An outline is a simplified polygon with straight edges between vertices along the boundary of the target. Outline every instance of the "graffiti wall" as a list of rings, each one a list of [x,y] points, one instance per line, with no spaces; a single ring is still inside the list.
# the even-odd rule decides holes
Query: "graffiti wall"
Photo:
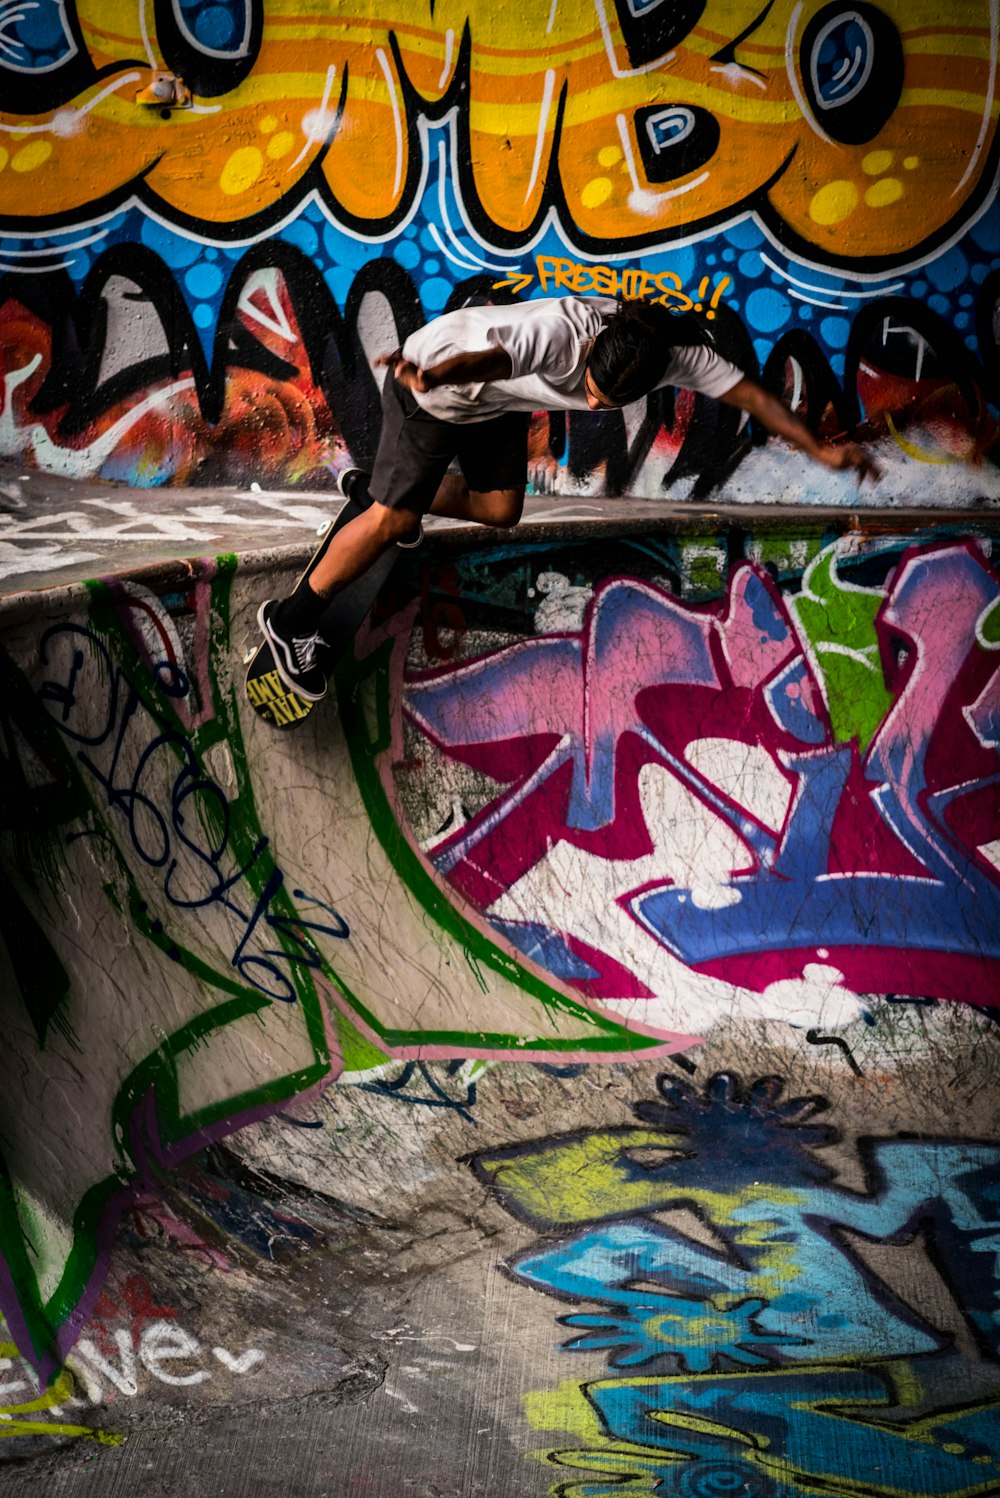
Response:
[[[524,0],[516,6],[269,0],[46,0],[22,6],[0,6],[0,452],[50,473],[130,482],[328,486],[339,463],[371,461],[380,413],[371,362],[432,316],[467,302],[577,293],[644,296],[705,317],[722,352],[778,393],[828,437],[851,433],[874,445],[886,471],[877,500],[956,504],[1000,497],[996,474],[1000,210],[995,201],[998,23],[996,0],[951,5],[770,0],[756,7],[725,0]],[[704,398],[666,393],[622,412],[535,418],[530,479],[536,492],[851,502],[846,476],[806,477],[799,457]]]
[[[852,1059],[849,1037],[889,1001],[999,1005],[997,773],[1000,613],[994,530],[869,534],[816,527],[591,533],[584,525],[509,547],[467,550],[440,545],[402,563],[337,676],[336,699],[282,735],[247,710],[241,662],[256,645],[255,606],[291,578],[225,557],[18,601],[4,611],[0,983],[8,1074],[2,1097],[4,1312],[17,1345],[47,1374],[79,1335],[100,1282],[108,1233],[132,1190],[198,1147],[335,1079],[399,1063],[389,1091],[462,1113],[473,1105],[479,1065],[516,1057],[572,1064],[674,1054],[729,1020],[793,1025]]]
[[[723,1071],[700,1083],[660,1075],[657,1094],[635,1104],[633,1121],[480,1153],[475,1168],[514,1216],[544,1235],[508,1266],[515,1283],[556,1300],[566,1372],[559,1387],[530,1392],[527,1415],[542,1436],[552,1498],[609,1498],[621,1492],[707,1498],[736,1493],[762,1498],[796,1498],[805,1494],[985,1494],[996,1489],[998,1434],[995,1244],[997,1147],[972,1137],[870,1138],[838,1151],[839,1131],[821,1118],[828,1105],[821,1095],[790,1096],[779,1076],[748,1080]],[[907,1290],[897,1278],[904,1244],[916,1251],[918,1266]]]
[[[875,991],[997,1003],[1000,973],[992,935],[998,896],[996,756],[998,581],[987,542],[869,543],[798,541],[784,552],[749,539],[746,559],[735,561],[724,537],[644,538],[619,548],[620,572],[570,546],[510,554],[493,564],[489,594],[476,596],[482,563],[464,556],[431,586],[423,620],[424,659],[412,651],[402,683],[406,755],[393,772],[402,807],[440,877],[517,948],[613,1012],[646,1026],[704,1027],[730,1012],[734,993],[764,1014],[849,1016]],[[801,569],[781,575],[796,547]]]

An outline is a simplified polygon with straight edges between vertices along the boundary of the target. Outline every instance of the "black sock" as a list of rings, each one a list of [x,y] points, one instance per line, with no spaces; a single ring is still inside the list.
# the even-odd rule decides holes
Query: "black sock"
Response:
[[[328,606],[330,600],[314,592],[307,579],[303,579],[298,585],[292,595],[280,602],[276,611],[276,622],[282,633],[289,636],[302,637],[316,633],[320,618]]]

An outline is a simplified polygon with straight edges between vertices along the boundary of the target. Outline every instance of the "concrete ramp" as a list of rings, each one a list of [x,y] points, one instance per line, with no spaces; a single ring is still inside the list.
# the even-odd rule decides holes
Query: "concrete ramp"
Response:
[[[629,1468],[613,1440],[641,1446],[649,1409],[673,1409],[671,1461],[721,1461],[679,1437],[692,1424],[675,1375],[703,1374],[705,1397],[754,1397],[765,1366],[782,1409],[810,1397],[799,1362],[824,1364],[815,1399],[848,1405],[901,1398],[865,1360],[962,1354],[965,1378],[993,1359],[993,1303],[970,1259],[996,1230],[994,1198],[941,1185],[997,1168],[991,1139],[1000,930],[1000,803],[997,796],[1000,612],[992,522],[813,514],[807,520],[696,512],[604,525],[538,523],[495,541],[446,529],[401,564],[324,702],[298,730],[275,732],[246,709],[241,680],[259,599],[286,591],[302,564],[299,552],[181,562],[3,601],[1,989],[4,1007],[2,1290],[11,1357],[49,1387],[31,1412],[11,1402],[12,1436],[57,1454],[85,1433],[141,1432],[140,1403],[107,1422],[108,1366],[133,1400],[143,1378],[184,1393],[186,1418],[214,1418],[259,1361],[233,1294],[233,1269],[268,1326],[275,1387],[362,1405],[386,1377],[360,1343],[397,1336],[379,1317],[423,1305],[421,1338],[479,1347],[478,1297],[503,1258],[536,1341],[552,1346],[528,1310],[532,1288],[576,1304],[574,1370],[611,1379],[556,1406],[508,1346],[488,1365],[507,1391],[496,1408],[517,1454],[543,1426],[589,1440],[597,1469],[653,1477],[655,1450]],[[924,1325],[914,1308],[929,1266],[848,1272],[841,1257],[811,1258],[806,1209],[848,1232],[899,1244],[926,1218],[956,1304]],[[215,1329],[181,1345],[173,1317],[128,1309],[182,1295],[181,1262],[198,1262],[198,1305],[214,1305]],[[439,1493],[547,1491],[518,1455],[472,1465]],[[346,1343],[309,1328],[337,1262],[362,1264]],[[745,1469],[752,1492],[795,1494],[819,1480],[797,1427],[784,1455],[795,1481]],[[304,1354],[298,1362],[266,1288],[275,1243]],[[747,1279],[747,1246],[765,1219],[798,1256],[782,1268],[768,1249]],[[320,1242],[328,1268],[296,1282],[295,1254]],[[400,1492],[383,1476],[328,1491]],[[836,1128],[804,1126],[823,1103],[835,1108]],[[972,1413],[964,1442],[995,1451]],[[774,1206],[783,1190],[797,1201],[795,1224]],[[550,1389],[570,1372],[544,1355]],[[486,1401],[481,1363],[468,1418]],[[390,1266],[404,1239],[412,1278]],[[927,1133],[933,1144],[898,1143],[898,1132]],[[815,1320],[831,1294],[838,1325]],[[527,1426],[516,1400],[536,1389]],[[831,1167],[808,1152],[835,1143]]]

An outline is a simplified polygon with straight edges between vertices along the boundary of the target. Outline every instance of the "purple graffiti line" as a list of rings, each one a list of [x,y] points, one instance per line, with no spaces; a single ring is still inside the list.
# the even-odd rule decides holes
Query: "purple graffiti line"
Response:
[[[1000,596],[998,579],[973,544],[911,548],[890,577],[871,637],[872,680],[887,703],[870,742],[836,740],[821,663],[831,652],[860,655],[831,632],[819,656],[774,582],[751,564],[735,568],[722,604],[690,607],[650,583],[616,577],[597,586],[580,632],[540,635],[412,679],[405,687],[405,709],[439,751],[501,784],[493,799],[432,851],[435,868],[509,937],[565,977],[605,994],[651,995],[651,983],[629,960],[600,934],[624,922],[688,969],[759,992],[777,981],[799,978],[815,958],[832,963],[853,992],[887,991],[1000,1004],[999,764],[1000,680],[997,651],[979,627]],[[604,879],[606,915],[593,916],[594,890]]]

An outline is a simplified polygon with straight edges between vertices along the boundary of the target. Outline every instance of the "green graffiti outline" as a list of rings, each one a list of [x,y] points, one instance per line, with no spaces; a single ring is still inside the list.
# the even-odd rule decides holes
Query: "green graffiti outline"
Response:
[[[331,1064],[320,997],[307,969],[293,959],[290,971],[315,1061],[267,1083],[184,1114],[177,1091],[176,1056],[238,1019],[272,1006],[272,1000],[235,980],[222,975],[163,932],[157,934],[123,854],[77,766],[53,726],[53,749],[78,793],[77,814],[101,830],[114,859],[125,902],[115,887],[107,884],[104,892],[120,910],[124,902],[140,933],[200,981],[229,995],[228,1000],[196,1016],[161,1041],[120,1083],[111,1107],[111,1129],[123,1163],[89,1187],[78,1202],[71,1224],[71,1243],[58,1284],[45,1302],[26,1248],[27,1240],[13,1182],[4,1162],[0,1159],[0,1250],[7,1261],[35,1358],[57,1357],[56,1335],[79,1303],[98,1263],[100,1223],[117,1192],[129,1189],[140,1175],[134,1161],[144,1154],[144,1141],[132,1128],[140,1100],[151,1092],[158,1141],[168,1148],[186,1145],[208,1126],[255,1108],[277,1106],[328,1076]],[[255,841],[263,837],[232,694],[223,692],[212,675],[213,714],[191,735],[167,700],[152,697],[144,661],[119,616],[114,588],[99,580],[86,583],[90,599],[89,623],[151,717],[190,738],[199,763],[215,742],[226,741],[232,754],[237,781],[230,840],[236,858],[246,863]],[[210,587],[209,658],[227,658],[230,646],[229,604],[236,557],[218,557]],[[264,858],[253,860],[243,876],[258,897],[275,863],[269,842]],[[302,949],[281,926],[275,932],[279,944],[291,959],[301,958]],[[270,902],[287,918],[295,919],[296,911],[283,885]]]
[[[422,1043],[460,1047],[504,1049],[520,1055],[557,1052],[627,1055],[663,1046],[663,1039],[639,1034],[563,994],[523,968],[460,914],[432,877],[400,831],[378,773],[378,758],[390,747],[391,709],[389,685],[392,644],[389,640],[359,662],[349,656],[338,666],[335,679],[340,713],[354,776],[373,830],[400,879],[438,926],[461,945],[475,974],[477,967],[501,974],[538,1000],[549,1015],[563,1014],[586,1023],[598,1033],[590,1037],[526,1039],[506,1033],[480,1032],[464,1037],[455,1031],[397,1031],[384,1026],[356,997],[337,982],[348,1001],[388,1046]],[[370,734],[362,700],[365,691],[374,691],[376,727]]]

